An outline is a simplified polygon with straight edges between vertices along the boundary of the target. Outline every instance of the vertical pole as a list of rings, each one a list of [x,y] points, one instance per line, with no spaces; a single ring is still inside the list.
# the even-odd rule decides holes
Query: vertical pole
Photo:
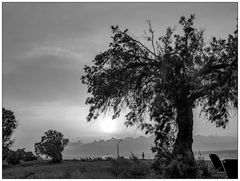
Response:
[[[117,147],[117,158],[119,158],[119,142],[118,140]]]
[[[119,158],[119,143],[124,140],[122,139],[120,139],[117,143],[117,158]]]

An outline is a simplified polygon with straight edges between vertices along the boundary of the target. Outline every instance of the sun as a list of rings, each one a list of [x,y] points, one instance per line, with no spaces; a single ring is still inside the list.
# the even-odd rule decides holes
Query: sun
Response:
[[[100,123],[101,128],[103,132],[110,133],[115,131],[116,129],[116,124],[115,120],[113,120],[110,118],[105,118],[105,119],[103,118]]]

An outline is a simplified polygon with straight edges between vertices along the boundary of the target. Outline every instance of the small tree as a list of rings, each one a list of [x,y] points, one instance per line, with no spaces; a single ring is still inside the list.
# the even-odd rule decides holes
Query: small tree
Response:
[[[12,135],[14,130],[16,129],[17,125],[17,121],[16,121],[14,113],[10,110],[6,110],[5,108],[2,108],[2,146],[4,147],[8,147],[8,148],[12,145],[13,141],[12,139],[11,141],[11,137]]]
[[[42,154],[40,155],[45,155],[48,157],[52,158],[52,161],[55,162],[60,162],[62,159],[62,155],[61,153],[67,145],[69,141],[68,139],[62,137],[65,136],[61,133],[55,130],[47,130],[49,131],[45,132],[41,139],[41,142],[37,143],[35,143],[35,151],[37,155]]]
[[[11,137],[13,133],[17,126],[17,122],[15,118],[15,116],[13,112],[4,108],[2,108],[2,151],[3,155],[2,158],[4,161],[7,157],[9,153],[9,148],[13,143],[14,140],[11,139]]]

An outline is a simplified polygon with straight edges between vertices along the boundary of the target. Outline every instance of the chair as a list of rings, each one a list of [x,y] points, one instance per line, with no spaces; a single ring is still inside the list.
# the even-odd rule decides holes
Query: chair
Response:
[[[221,161],[217,155],[215,154],[209,154],[209,156],[213,164],[216,171],[217,172],[225,172],[224,166],[223,165]]]
[[[209,156],[212,162],[215,169],[214,175],[215,173],[221,175],[223,174],[226,178],[227,175],[223,164],[219,158],[216,154],[209,154]]]
[[[227,159],[223,160],[223,162],[224,168],[228,177],[229,178],[233,179],[237,179],[238,177],[238,160],[236,159]]]

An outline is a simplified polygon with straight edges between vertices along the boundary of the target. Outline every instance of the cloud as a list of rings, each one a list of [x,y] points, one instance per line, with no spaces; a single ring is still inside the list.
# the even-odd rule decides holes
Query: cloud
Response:
[[[84,64],[85,64],[91,60],[87,51],[83,49],[79,45],[81,42],[77,44],[67,39],[61,41],[55,42],[57,41],[47,41],[43,43],[28,43],[22,46],[20,51],[15,51],[12,53],[8,53],[4,54],[3,61],[3,74],[10,74],[14,72],[18,71],[24,67],[28,66],[30,64],[49,64],[47,65],[53,68],[68,69],[74,69],[78,68]]]
[[[70,59],[65,59],[67,60],[78,59],[82,58],[82,53],[78,52],[78,51],[68,48],[55,45],[56,46],[46,45],[39,45],[41,46],[35,45],[33,48],[28,51],[23,55],[22,55],[21,59],[31,59],[40,56],[54,56],[68,58],[72,58]]]

